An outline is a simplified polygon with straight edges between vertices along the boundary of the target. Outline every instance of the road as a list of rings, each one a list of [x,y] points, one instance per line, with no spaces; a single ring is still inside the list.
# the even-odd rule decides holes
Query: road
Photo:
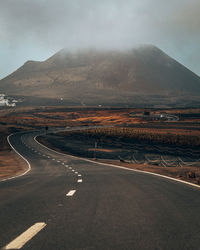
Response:
[[[82,159],[54,152],[38,144],[34,139],[38,131],[26,133],[20,133],[10,136],[10,143],[21,155],[29,161],[31,169],[26,175],[0,183],[0,249],[32,249],[36,250],[97,249],[171,249],[200,249],[200,189],[178,182],[160,177],[86,161]]]

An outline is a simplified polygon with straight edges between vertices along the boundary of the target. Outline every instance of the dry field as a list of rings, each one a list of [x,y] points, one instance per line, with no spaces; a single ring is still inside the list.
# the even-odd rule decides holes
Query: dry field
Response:
[[[14,151],[6,150],[0,152],[0,180],[3,179],[5,179],[13,176],[18,175],[22,173],[27,169],[27,165]]]

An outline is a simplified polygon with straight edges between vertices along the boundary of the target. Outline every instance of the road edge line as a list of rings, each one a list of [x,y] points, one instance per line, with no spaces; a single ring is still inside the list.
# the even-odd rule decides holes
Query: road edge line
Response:
[[[59,152],[48,147],[40,143],[37,139],[37,138],[39,135],[34,137],[34,140],[43,147],[51,151],[61,155],[68,156],[69,156],[73,158],[79,159],[93,163],[95,163],[100,165],[104,165],[110,166],[116,168],[124,169],[125,170],[132,171],[140,173],[147,174],[163,178],[167,179],[184,184],[186,184],[190,186],[196,187],[196,188],[200,189],[200,186],[196,184],[191,183],[186,181],[180,180],[172,177],[159,174],[151,172],[139,170],[137,169],[132,169],[117,165],[107,163],[103,163],[87,159],[80,157],[74,156],[67,154]]]
[[[28,160],[19,153],[12,145],[10,141],[10,137],[13,135],[17,134],[17,133],[25,133],[23,132],[19,132],[15,133],[13,133],[7,136],[7,140],[9,144],[13,151],[17,154],[27,163],[28,167],[28,169],[24,172],[21,174],[11,177],[0,180],[0,182],[2,182],[14,179],[20,177],[21,177],[28,173],[31,169],[31,165]]]

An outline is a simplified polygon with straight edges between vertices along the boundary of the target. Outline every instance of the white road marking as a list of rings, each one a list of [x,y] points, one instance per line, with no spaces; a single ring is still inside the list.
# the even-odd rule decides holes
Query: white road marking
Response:
[[[72,169],[72,167],[69,167],[69,169]]]
[[[63,165],[65,165],[64,161],[62,164]]]
[[[59,163],[60,163],[60,161],[56,161]]]
[[[15,177],[11,177],[1,180],[0,182],[2,182],[13,179],[20,177],[26,174],[31,170],[31,166],[28,160],[19,153],[12,145],[10,141],[10,137],[15,134],[11,134],[7,136],[7,140],[10,146],[15,152],[17,154],[27,163],[28,167],[28,169],[26,171],[19,175],[13,176]],[[18,132],[16,133],[20,133],[22,132]]]
[[[79,174],[77,175],[80,177],[83,175]]]
[[[52,160],[55,161],[54,157]]]
[[[78,172],[75,172],[75,174],[78,174]]]
[[[65,165],[65,167],[68,167],[68,165]]]
[[[46,223],[42,222],[38,222],[40,223],[36,223],[28,229],[23,233],[16,238],[7,245],[6,245],[4,249],[20,249],[30,240],[40,231],[46,226]]]
[[[82,183],[83,180],[82,179],[78,179],[77,181],[78,183]]]
[[[73,196],[76,191],[77,190],[73,190],[69,191],[66,195],[67,196]]]
[[[72,169],[72,172],[76,171]]]

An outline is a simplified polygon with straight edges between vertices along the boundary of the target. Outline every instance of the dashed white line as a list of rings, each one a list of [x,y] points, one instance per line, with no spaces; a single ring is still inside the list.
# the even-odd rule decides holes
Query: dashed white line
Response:
[[[75,172],[75,174],[78,174],[78,172]]]
[[[57,163],[60,163],[60,161],[57,161]]]
[[[16,238],[3,248],[6,249],[20,249],[30,240],[40,231],[46,226],[46,223],[42,222],[38,222],[40,223],[36,223],[28,229],[23,233]]]
[[[77,181],[78,183],[82,183],[83,180],[82,179],[78,179]]]
[[[76,191],[77,190],[73,190],[69,191],[66,195],[67,196],[73,196]]]
[[[80,177],[83,175],[79,174],[77,175]]]
[[[72,172],[76,171],[72,169]]]

